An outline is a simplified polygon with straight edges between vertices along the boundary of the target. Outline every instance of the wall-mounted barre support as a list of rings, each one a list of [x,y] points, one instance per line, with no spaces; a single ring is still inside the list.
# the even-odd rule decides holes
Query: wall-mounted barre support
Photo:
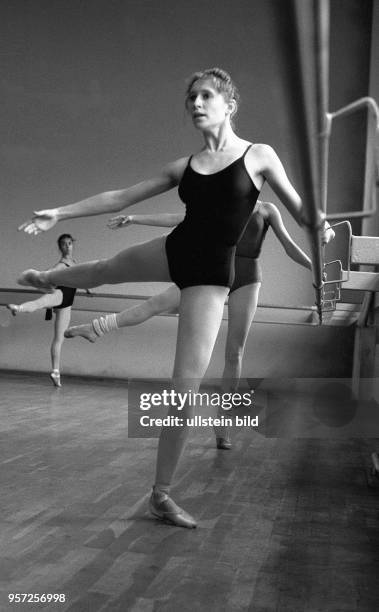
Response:
[[[379,161],[377,158],[376,146],[379,139],[379,108],[375,100],[371,97],[363,97],[332,113],[325,113],[324,131],[319,135],[324,147],[324,155],[327,164],[329,152],[329,146],[333,119],[350,115],[363,108],[366,108],[372,112],[375,120],[375,124],[371,130],[371,134],[374,145],[375,175],[375,185],[365,185],[365,190],[368,189],[372,192],[378,187],[379,165]],[[377,207],[375,194],[371,193],[373,204],[369,207],[360,211],[350,211],[326,214],[328,221],[342,219],[359,219],[371,217],[376,213]],[[323,208],[326,212],[327,184],[327,177],[325,177],[325,183],[323,189]]]

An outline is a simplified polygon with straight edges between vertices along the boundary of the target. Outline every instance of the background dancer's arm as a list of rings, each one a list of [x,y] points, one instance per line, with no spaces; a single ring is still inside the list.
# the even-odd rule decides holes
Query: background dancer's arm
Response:
[[[184,213],[163,213],[159,214],[143,214],[121,215],[109,219],[107,226],[111,229],[117,229],[133,225],[145,225],[161,227],[174,227],[183,221],[184,217]]]
[[[312,270],[312,265],[311,260],[301,248],[297,245],[288,232],[284,224],[280,213],[276,206],[269,202],[265,202],[264,206],[268,221],[278,239],[282,245],[286,253],[292,260],[310,270]]]
[[[133,225],[145,225],[161,227],[175,227],[185,219],[185,212],[181,213],[169,213],[147,214],[117,215],[119,216],[110,218],[107,225],[110,229],[117,229]],[[259,199],[256,203],[260,204],[262,203]]]
[[[261,145],[262,174],[286,208],[300,226],[309,229],[305,222],[306,216],[303,202],[289,180],[282,164],[275,151],[268,145]],[[334,238],[335,234],[328,223],[325,219],[325,215],[319,211],[316,225],[319,226],[323,225],[323,234],[322,239],[323,243],[327,243]]]

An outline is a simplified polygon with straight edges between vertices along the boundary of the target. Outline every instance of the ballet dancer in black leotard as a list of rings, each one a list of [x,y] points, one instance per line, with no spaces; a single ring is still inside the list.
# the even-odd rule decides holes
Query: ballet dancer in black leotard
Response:
[[[171,278],[180,289],[197,285],[215,285],[232,287],[234,280],[234,269],[233,262],[237,244],[242,235],[258,197],[259,191],[246,171],[245,157],[252,145],[248,145],[242,156],[221,170],[206,175],[193,169],[191,162],[193,157],[190,157],[179,185],[179,196],[186,206],[186,217],[166,238],[166,250]]]
[[[77,289],[58,285],[54,292],[45,294],[41,297],[21,304],[8,304],[7,306],[14,316],[20,313],[31,313],[41,309],[47,309],[46,314],[46,320],[52,319],[52,313],[55,312],[54,333],[50,351],[51,355],[52,370],[50,374],[50,378],[56,387],[61,387],[60,370],[60,365],[61,351],[64,339],[64,333],[70,323],[71,309]],[[59,261],[52,269],[56,270],[68,268],[75,264],[73,257],[73,244],[74,240],[70,234],[62,234],[57,241],[58,247],[61,253],[61,257]]]
[[[237,246],[235,260],[235,279],[228,297],[228,328],[225,352],[225,364],[222,379],[222,392],[233,392],[237,390],[241,372],[244,349],[251,325],[255,315],[262,278],[262,273],[259,258],[267,230],[271,227],[290,258],[304,267],[311,269],[311,260],[292,239],[285,228],[279,209],[272,203],[258,201],[242,237]],[[124,327],[136,325],[164,312],[177,312],[180,304],[180,291],[175,284],[166,290],[133,307],[125,309],[121,312],[107,315],[94,319],[91,323],[71,326],[65,332],[65,338],[82,337],[93,343],[107,332]],[[173,227],[183,221],[183,214],[170,213],[166,214],[131,215],[127,216],[121,215],[110,220],[108,226],[113,229],[129,227],[133,224]],[[227,450],[232,448],[228,428],[215,428],[217,448]]]
[[[19,280],[20,284],[49,289],[58,285],[89,288],[108,283],[174,281],[182,287],[176,351],[173,375],[173,390],[179,393],[196,392],[208,366],[221,322],[225,299],[233,281],[233,257],[236,245],[244,230],[261,188],[266,180],[299,224],[305,226],[306,215],[300,198],[291,184],[277,155],[270,146],[243,140],[234,132],[231,121],[238,107],[237,91],[229,75],[219,68],[213,68],[191,76],[187,92],[186,107],[204,140],[204,147],[190,158],[184,157],[170,164],[156,177],[122,190],[104,192],[71,205],[35,212],[33,218],[19,227],[32,235],[48,230],[60,220],[120,211],[127,207],[179,185],[186,208],[185,220],[168,238],[162,237],[123,250],[113,258],[74,266],[66,270],[40,272],[33,270],[24,271]],[[188,419],[193,413],[193,406],[186,404],[181,413],[185,427],[163,427],[159,441],[156,476],[150,503],[151,512],[158,517],[184,527],[196,527],[196,521],[169,497],[170,486],[188,436]],[[332,233],[322,228],[323,220],[320,212],[316,226],[328,241]],[[170,406],[169,416],[177,416],[176,406]],[[218,218],[216,224],[208,209]]]

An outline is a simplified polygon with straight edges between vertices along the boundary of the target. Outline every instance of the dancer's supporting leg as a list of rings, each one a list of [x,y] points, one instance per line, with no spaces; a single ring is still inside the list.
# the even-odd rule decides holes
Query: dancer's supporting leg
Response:
[[[93,261],[75,265],[65,269],[54,269],[41,272],[34,270],[25,270],[18,279],[19,284],[39,288],[49,289],[59,285],[71,287],[91,288],[106,284],[116,284],[126,282],[147,282],[151,281],[170,282],[170,278],[165,250],[165,237],[163,236],[147,242],[124,249],[112,258]]]
[[[64,333],[69,324],[71,315],[71,307],[69,307],[55,310],[54,334],[50,350],[51,354],[52,370],[50,377],[56,387],[61,387],[60,374],[60,359],[62,346],[64,339]]]
[[[181,293],[180,313],[174,371],[174,387],[176,392],[180,393],[197,392],[209,364],[221,322],[227,292],[227,288],[216,286],[198,286],[185,289]],[[159,440],[156,475],[156,479],[150,503],[150,507],[153,514],[180,526],[187,527],[195,527],[196,523],[193,518],[175,504],[168,496],[174,474],[187,440],[189,429],[187,420],[193,415],[194,407],[187,403],[182,411],[178,412],[177,407],[171,406],[168,415],[179,416],[183,419],[183,427],[163,427]]]
[[[237,391],[241,374],[243,357],[247,338],[256,312],[260,287],[261,283],[257,282],[238,288],[229,295],[228,306],[228,327],[225,354],[225,363],[221,385],[221,393],[232,393]],[[230,434],[227,427],[215,427],[217,448],[227,450],[231,448]],[[219,408],[218,415],[228,417],[228,411]]]
[[[40,309],[48,308],[52,308],[61,304],[62,303],[63,295],[62,291],[60,289],[56,289],[54,292],[45,294],[38,298],[18,305],[14,304],[8,304],[7,307],[12,313],[15,316],[20,313],[31,313],[36,311]]]
[[[180,291],[176,285],[173,285],[165,291],[152,297],[137,305],[113,315],[113,325],[109,315],[96,319],[89,323],[70,327],[66,330],[64,334],[66,338],[72,338],[80,336],[91,342],[95,342],[98,338],[108,331],[124,327],[137,325],[146,321],[156,315],[170,311],[177,311],[180,303]],[[102,323],[102,318],[104,321],[104,326]]]

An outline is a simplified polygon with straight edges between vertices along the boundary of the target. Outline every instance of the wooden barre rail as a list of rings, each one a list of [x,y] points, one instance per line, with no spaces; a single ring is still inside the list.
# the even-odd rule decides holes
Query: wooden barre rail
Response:
[[[301,325],[314,326],[318,325],[317,311],[315,306],[305,305],[282,305],[266,303],[259,303],[254,323],[278,325]],[[118,301],[143,301],[149,299],[150,295],[115,294],[96,292],[89,296],[82,290],[78,290],[77,295],[79,303],[74,303],[73,310],[92,313],[120,311],[123,307]],[[339,303],[335,312],[325,320],[325,324],[331,326],[351,326],[358,320],[361,304]],[[17,297],[16,295],[33,299],[33,296],[37,296],[41,293],[32,289],[0,288],[0,306],[4,306]],[[171,313],[163,313],[159,316],[174,317],[178,315]],[[226,307],[223,319],[228,320]],[[111,300],[115,300],[116,304],[111,304]],[[81,298],[85,298],[85,306]]]

